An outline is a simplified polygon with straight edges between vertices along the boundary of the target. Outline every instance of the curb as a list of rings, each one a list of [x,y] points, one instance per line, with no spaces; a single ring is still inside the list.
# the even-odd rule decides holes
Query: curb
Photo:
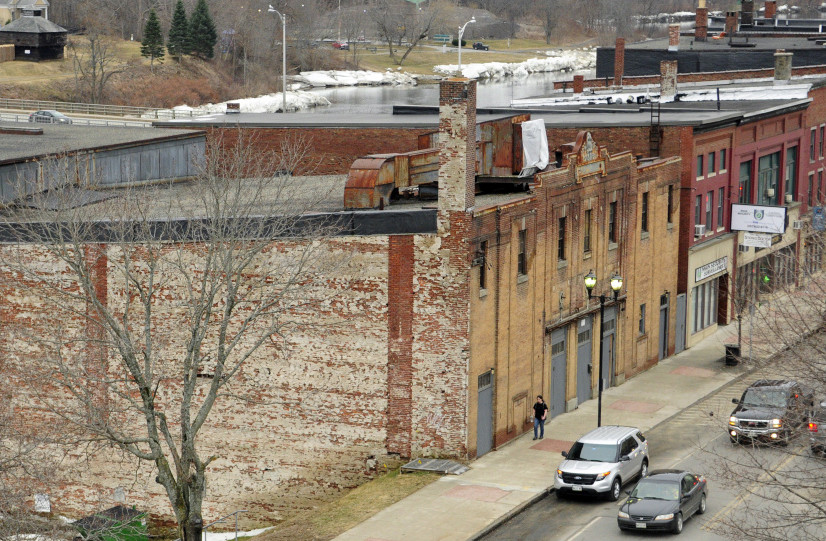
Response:
[[[494,521],[484,528],[466,539],[469,541],[475,541],[487,535],[518,514],[535,503],[547,497],[555,491],[554,486],[550,486],[526,500],[503,515],[497,517]]]

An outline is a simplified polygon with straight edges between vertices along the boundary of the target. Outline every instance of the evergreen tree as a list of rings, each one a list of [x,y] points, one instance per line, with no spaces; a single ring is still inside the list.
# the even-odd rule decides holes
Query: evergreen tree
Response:
[[[189,27],[185,10],[182,0],[177,0],[174,10],[167,45],[167,52],[177,60],[180,60],[183,55],[189,52]]]
[[[143,31],[143,39],[141,43],[141,55],[150,58],[150,65],[153,66],[155,59],[162,60],[164,56],[164,41],[161,30],[160,24],[155,11],[151,10]]]
[[[217,35],[214,24],[210,16],[206,0],[198,0],[196,6],[190,19],[189,27],[190,43],[190,52],[204,59],[211,59],[214,55],[214,48],[217,41]]]

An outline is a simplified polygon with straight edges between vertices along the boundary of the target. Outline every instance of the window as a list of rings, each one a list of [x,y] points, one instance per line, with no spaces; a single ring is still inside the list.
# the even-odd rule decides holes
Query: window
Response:
[[[646,305],[641,303],[640,308],[639,330],[639,334],[642,335],[646,333],[645,325]]]
[[[715,172],[716,165],[716,157],[715,152],[711,152],[708,156],[708,171],[709,175],[710,175]]]
[[[751,201],[751,182],[752,160],[740,163],[739,186],[739,204],[749,204]]]
[[[815,161],[815,157],[816,133],[816,129],[812,128],[810,132],[810,161]]]
[[[695,199],[695,225],[702,225],[702,196],[698,195]]]
[[[721,149],[719,152],[719,170],[721,171],[725,171],[727,167],[726,164],[726,156],[727,152],[726,149]]]
[[[725,188],[718,188],[717,214],[717,227],[719,228],[724,227],[725,222],[724,219],[724,210]]]
[[[527,275],[527,256],[526,252],[527,236],[527,230],[520,230],[518,233],[518,247],[519,251],[518,256],[518,275]]]
[[[709,191],[706,196],[706,203],[705,207],[706,215],[706,224],[707,230],[711,230],[713,225],[713,206],[714,193],[713,191]]]
[[[591,249],[591,232],[592,210],[589,209],[585,211],[585,218],[583,226],[584,229],[583,234],[583,249],[584,253],[590,253]]]
[[[814,173],[810,173],[808,179],[808,194],[807,203],[810,208],[813,204],[814,186]]]
[[[486,289],[486,275],[487,259],[487,255],[488,241],[481,241],[478,255],[482,261],[479,267],[479,285],[480,289]]]
[[[821,125],[820,128],[819,151],[819,157],[822,159],[824,156],[824,137],[826,134],[826,126]]]
[[[669,184],[667,195],[667,223],[671,224],[674,221],[672,220],[674,205],[674,186]]]
[[[776,152],[759,158],[758,166],[758,183],[757,204],[762,205],[772,205],[776,204],[778,195],[777,188],[779,181],[779,170],[780,152]]]
[[[566,227],[566,217],[560,217],[559,220],[558,243],[558,260],[562,261],[566,259],[565,254]]]
[[[692,288],[693,318],[693,327],[692,332],[696,333],[710,326],[716,322],[717,313],[718,291],[718,278],[716,278]]]
[[[818,178],[817,201],[816,201],[819,205],[823,200],[823,171],[821,170],[822,171],[818,171]]]
[[[796,198],[796,170],[797,148],[796,146],[787,148],[786,153],[785,176],[785,193],[791,195],[793,200]]]
[[[702,177],[704,172],[703,165],[703,155],[698,155],[697,157],[697,161],[696,176],[698,177]]]
[[[616,225],[617,219],[617,201],[609,203],[608,232],[608,239],[610,243],[617,243],[617,229]]]
[[[641,214],[641,232],[648,232],[648,192],[644,192],[642,195]]]

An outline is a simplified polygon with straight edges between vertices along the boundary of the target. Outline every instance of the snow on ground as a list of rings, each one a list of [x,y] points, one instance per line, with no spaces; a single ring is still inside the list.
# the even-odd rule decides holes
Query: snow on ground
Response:
[[[196,107],[184,105],[177,106],[169,110],[160,111],[158,116],[165,116],[164,112],[173,112],[197,116],[218,113],[226,113],[226,103],[239,103],[241,113],[271,113],[281,111],[283,107],[282,93],[278,92],[251,98],[241,98],[215,104],[211,103]],[[291,88],[287,93],[287,111],[330,105],[329,101],[324,97],[308,91],[298,90],[298,85],[294,85],[296,89]],[[143,115],[144,118],[152,118],[156,116],[153,112]]]
[[[561,71],[573,71],[589,69],[595,67],[596,59],[595,48],[576,50],[567,50],[547,51],[548,58],[534,58],[518,63],[505,63],[499,62],[463,64],[461,70],[464,77],[479,79],[494,79],[506,77],[523,77],[533,73]],[[433,68],[435,72],[446,75],[456,74],[459,65],[438,65]]]
[[[370,85],[385,85],[416,84],[416,78],[404,72],[396,71],[375,72],[371,71],[360,70],[358,71],[319,71],[303,72],[292,78],[301,83],[314,87],[345,86]]]
[[[236,532],[219,532],[215,533],[206,531],[203,536],[204,541],[225,541],[234,540],[236,537]],[[272,529],[271,527],[261,529],[245,532],[237,532],[237,537],[253,537]]]

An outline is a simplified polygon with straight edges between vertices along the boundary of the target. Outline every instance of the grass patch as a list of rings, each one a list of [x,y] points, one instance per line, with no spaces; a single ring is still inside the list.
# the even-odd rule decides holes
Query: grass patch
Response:
[[[256,537],[255,541],[319,541],[331,539],[352,528],[382,510],[438,479],[441,475],[428,472],[416,472],[401,475],[397,469],[354,489],[335,501],[322,505],[317,508],[291,517],[280,524],[274,529]]]

